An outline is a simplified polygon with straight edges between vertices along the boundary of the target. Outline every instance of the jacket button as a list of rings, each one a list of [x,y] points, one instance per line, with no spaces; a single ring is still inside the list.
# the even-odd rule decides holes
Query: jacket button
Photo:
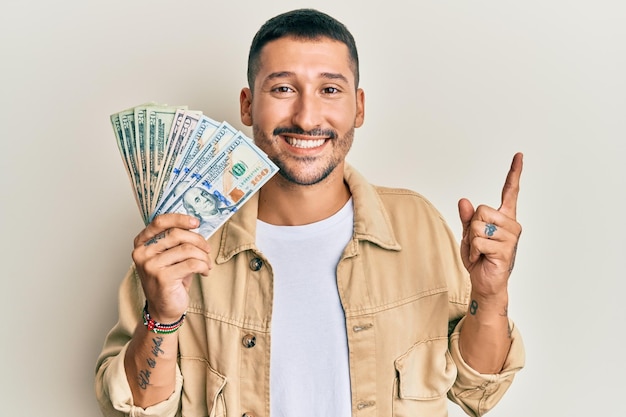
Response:
[[[252,259],[249,264],[251,270],[254,271],[258,271],[262,268],[263,264],[263,262],[260,258],[256,258],[256,257]]]
[[[255,336],[251,334],[248,334],[243,337],[242,342],[243,346],[247,348],[251,348],[255,346],[256,344],[256,338]]]

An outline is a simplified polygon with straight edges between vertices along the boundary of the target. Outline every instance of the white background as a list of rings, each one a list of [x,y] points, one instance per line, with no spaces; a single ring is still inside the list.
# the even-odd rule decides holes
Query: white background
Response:
[[[373,183],[413,188],[428,197],[442,212],[457,235],[461,233],[455,205],[460,197],[498,207],[501,187],[514,151],[525,152],[518,218],[524,227],[516,269],[510,281],[510,314],[524,334],[528,364],[491,416],[625,416],[624,349],[618,338],[623,329],[625,179],[623,142],[626,138],[626,3],[618,0],[438,1],[205,1],[4,1],[0,10],[0,268],[1,280],[0,321],[1,416],[99,416],[93,393],[94,364],[104,338],[116,319],[116,291],[130,263],[132,240],[142,227],[108,118],[110,114],[147,101],[186,105],[239,127],[238,94],[245,81],[245,65],[251,37],[266,19],[292,8],[309,5],[332,14],[347,25],[356,38],[361,58],[362,86],[366,93],[366,123],[357,133],[350,159]],[[451,416],[463,415],[456,406],[451,406]]]

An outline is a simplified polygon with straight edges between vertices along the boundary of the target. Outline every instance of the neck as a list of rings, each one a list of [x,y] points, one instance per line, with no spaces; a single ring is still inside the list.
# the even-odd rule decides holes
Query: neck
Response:
[[[258,218],[267,223],[275,225],[284,225],[288,226],[310,224],[327,218],[338,212],[346,203],[351,195],[348,187],[343,180],[343,165],[339,165],[325,180],[320,183],[308,186],[298,185],[287,181],[280,174],[276,175],[261,188],[259,196]]]

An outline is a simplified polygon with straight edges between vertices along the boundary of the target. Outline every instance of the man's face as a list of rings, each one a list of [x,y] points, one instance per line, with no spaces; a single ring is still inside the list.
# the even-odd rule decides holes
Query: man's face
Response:
[[[241,95],[241,115],[243,123],[253,127],[254,142],[280,167],[279,173],[290,182],[305,185],[318,183],[334,171],[334,175],[343,176],[343,170],[334,170],[342,165],[353,141],[354,129],[362,125],[364,112],[364,95],[362,90],[355,90],[354,74],[351,69],[348,50],[343,43],[325,38],[316,41],[281,38],[265,45],[260,55],[260,68],[252,91],[244,88]]]
[[[213,215],[217,213],[217,208],[214,199],[205,191],[201,189],[195,187],[188,190],[183,197],[186,203],[193,208],[196,213],[202,217],[207,217]]]

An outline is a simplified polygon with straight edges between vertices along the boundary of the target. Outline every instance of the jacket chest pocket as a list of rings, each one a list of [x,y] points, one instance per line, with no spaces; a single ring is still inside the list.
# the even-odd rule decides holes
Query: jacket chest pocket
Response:
[[[440,338],[420,342],[411,347],[407,352],[395,360],[396,378],[394,385],[393,410],[393,416],[398,417],[411,416],[411,417],[447,415],[447,393],[454,383],[457,374],[457,370],[448,350],[448,338]]]
[[[182,402],[182,417],[226,417],[226,412],[224,393],[224,388],[226,384],[226,378],[211,367],[206,360],[199,358],[189,358],[181,357],[180,362],[181,371],[184,377],[181,404]]]

